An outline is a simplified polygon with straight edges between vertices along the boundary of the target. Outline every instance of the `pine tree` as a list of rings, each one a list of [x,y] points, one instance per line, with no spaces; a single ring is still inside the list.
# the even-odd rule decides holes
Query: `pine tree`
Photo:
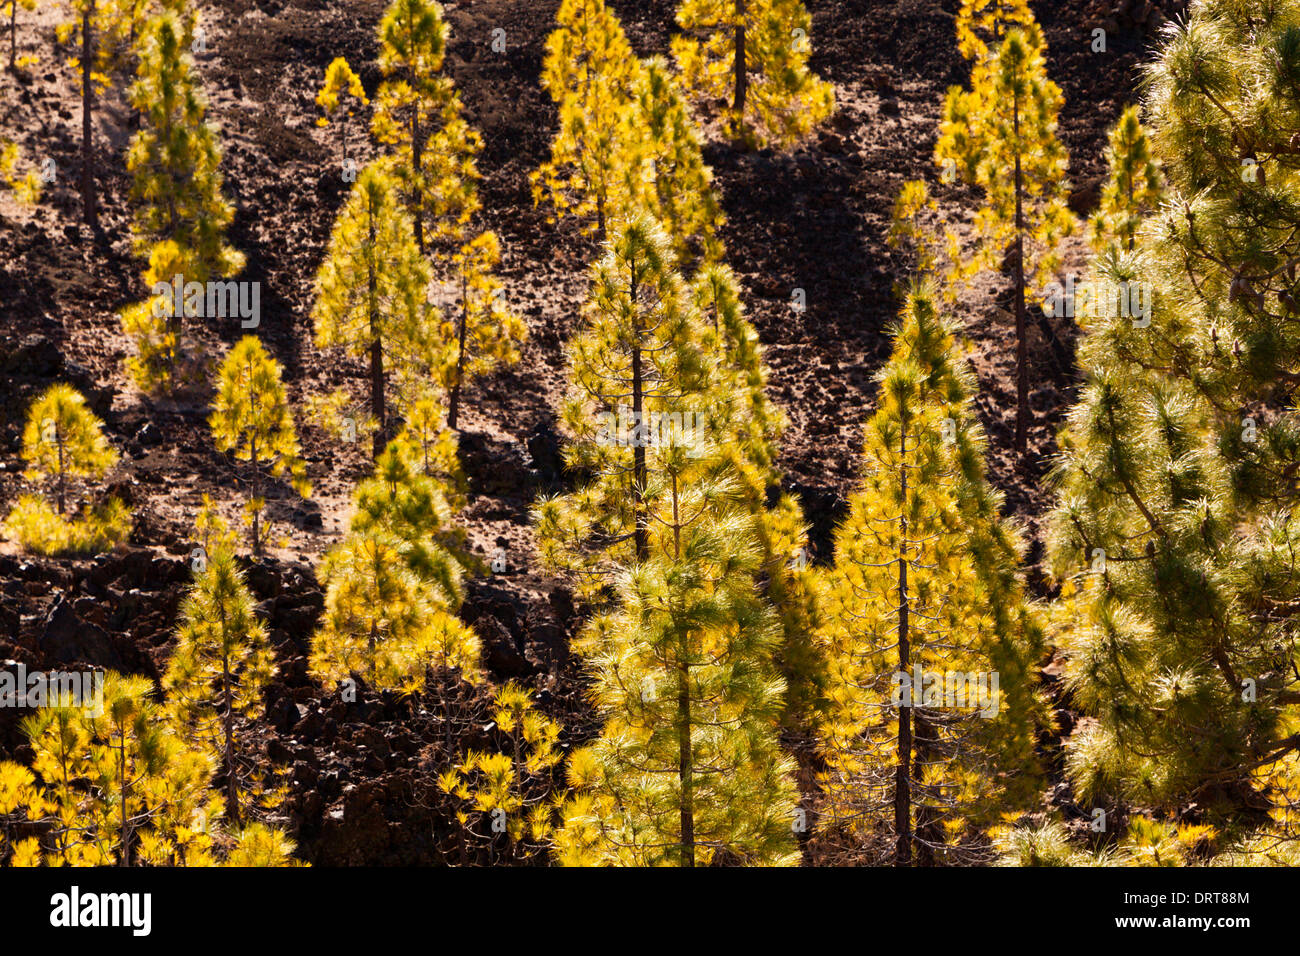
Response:
[[[218,451],[233,452],[236,459],[250,462],[251,495],[247,508],[251,523],[251,541],[254,554],[260,555],[266,539],[260,528],[260,518],[265,503],[260,493],[263,468],[276,478],[288,473],[296,492],[308,496],[312,487],[305,477],[305,464],[301,461],[297,436],[283,383],[279,364],[267,354],[259,339],[252,335],[243,337],[227,356],[218,372],[216,393],[209,422]]]
[[[103,671],[102,697],[89,701],[60,690],[22,723],[33,755],[30,768],[0,761],[0,820],[6,832],[0,834],[0,856],[10,843],[10,866],[130,866],[208,866],[216,864],[291,865],[292,844],[279,832],[258,823],[245,829],[221,829],[222,799],[210,790],[212,764],[208,755],[174,736],[163,707],[153,700],[150,681]],[[10,822],[19,813],[39,835],[13,841]]]
[[[625,120],[642,69],[616,17],[603,0],[563,0],[556,15],[558,27],[547,37],[541,82],[559,109],[559,128],[552,141],[550,159],[530,176],[535,204],[547,197],[558,215],[572,215],[582,223],[584,233],[595,232],[601,244],[632,203],[631,187],[641,191],[637,140],[627,135]]]
[[[265,626],[255,617],[254,602],[230,549],[217,545],[195,571],[193,587],[183,603],[177,644],[162,680],[171,718],[185,742],[207,756],[224,777],[226,821],[238,829],[246,809],[273,802],[256,767],[256,756],[242,732],[245,721],[257,719],[263,712],[263,691],[274,674],[275,666]]]
[[[24,476],[29,480],[53,486],[55,508],[37,495],[21,495],[4,522],[4,530],[27,550],[50,555],[95,553],[112,547],[127,537],[131,527],[130,509],[115,495],[92,505],[84,504],[74,516],[66,506],[70,487],[74,489],[79,479],[101,479],[118,460],[118,454],[102,433],[103,423],[93,414],[78,391],[66,385],[54,385],[30,404],[22,437],[22,456],[29,466]]]
[[[317,120],[317,126],[324,127],[335,121],[338,125],[341,149],[341,159],[345,165],[348,161],[347,126],[353,114],[353,109],[345,105],[345,100],[350,98],[356,105],[365,106],[370,102],[366,95],[359,76],[354,72],[345,57],[336,57],[327,68],[323,85],[316,97],[316,103],[323,109],[325,116]]]
[[[193,61],[183,44],[183,28],[177,15],[165,12],[149,20],[139,45],[138,78],[131,91],[132,104],[142,115],[142,126],[131,142],[126,166],[133,175],[132,197],[138,204],[132,226],[137,254],[145,254],[158,242],[171,239],[190,254],[188,281],[204,282],[237,273],[243,266],[243,256],[225,242],[224,234],[234,211],[221,194],[220,153],[216,130],[205,120],[206,102],[194,75]]]
[[[832,839],[868,840],[877,829],[888,829],[893,846],[876,851],[901,866],[961,859],[977,829],[1003,810],[1035,798],[1034,732],[1045,717],[1034,688],[1034,669],[1043,651],[1042,632],[1028,606],[1019,574],[1020,546],[1016,534],[1000,517],[1001,498],[984,476],[985,440],[972,408],[973,379],[928,287],[915,287],[907,299],[891,359],[881,373],[877,409],[866,427],[864,485],[850,500],[848,516],[836,533],[836,561],[829,574],[824,636],[830,667],[828,714],[820,730],[828,768],[821,778],[826,804],[823,817]]]
[[[36,480],[53,480],[58,514],[67,514],[66,502],[69,479],[100,478],[117,462],[119,456],[103,434],[103,424],[87,406],[84,397],[69,385],[52,385],[29,406],[22,437],[22,456],[29,466],[28,476]]]
[[[811,17],[801,0],[682,0],[675,17],[685,33],[672,40],[672,51],[682,73],[684,84],[696,97],[731,101],[723,115],[728,136],[756,146],[774,145],[780,149],[794,144],[833,113],[834,87],[809,71]]]
[[[108,672],[103,675],[103,699],[95,706],[60,695],[23,722],[34,756],[30,769],[40,783],[28,786],[28,817],[49,822],[42,856],[33,842],[17,848],[31,866],[43,860],[49,865],[97,866],[114,865],[200,865],[211,862],[211,842],[195,820],[220,816],[220,800],[206,796],[211,771],[205,755],[189,750],[169,733],[160,706],[152,700],[152,686],[147,679]],[[10,765],[0,765],[2,777]]]
[[[549,845],[553,831],[549,781],[563,758],[559,744],[560,726],[535,708],[528,690],[510,680],[493,696],[491,716],[493,730],[505,738],[499,751],[470,750],[462,760],[439,775],[438,787],[457,802],[456,818],[463,834],[487,845],[495,861],[499,855],[515,864],[535,857]]]
[[[599,476],[580,493],[541,503],[537,515],[543,560],[577,574],[580,597],[594,599],[604,586],[602,571],[648,559],[651,539],[649,449],[662,423],[668,425],[670,441],[688,438],[686,426],[706,411],[713,347],[703,342],[707,332],[691,305],[680,276],[674,271],[671,249],[663,229],[644,216],[622,227],[607,245],[606,255],[593,267],[586,326],[569,344],[569,392],[562,411],[562,424],[571,437],[565,457],[571,469]],[[579,544],[591,536],[605,545],[589,552]]]
[[[955,164],[955,168],[984,191],[984,204],[976,215],[975,228],[983,249],[979,260],[991,267],[1007,249],[1013,274],[1017,345],[1016,449],[1024,454],[1032,412],[1029,403],[1026,285],[1029,281],[1044,282],[1057,266],[1056,246],[1073,224],[1064,196],[1067,156],[1055,133],[1062,97],[1060,89],[1045,76],[1044,45],[1036,23],[1026,27],[1010,29],[989,60],[976,61],[970,92],[950,88],[935,154],[937,162]],[[1047,341],[1055,341],[1049,326],[1040,323]]]
[[[753,586],[761,562],[752,519],[742,505],[733,460],[712,441],[706,406],[719,378],[716,344],[674,268],[669,241],[661,228],[642,216],[618,230],[594,271],[587,326],[569,346],[570,393],[563,412],[569,463],[593,477],[580,489],[536,506],[539,546],[545,564],[572,573],[577,591],[596,608],[577,646],[595,680],[593,699],[606,725],[598,741],[570,762],[570,781],[579,792],[564,810],[565,825],[556,838],[561,862],[707,864],[711,859],[780,864],[795,859],[792,829],[794,794],[790,762],[780,752],[776,737],[783,684],[772,661],[781,637],[775,614]]]
[[[1295,839],[1299,760],[1292,613],[1297,597],[1293,476],[1300,442],[1294,419],[1296,270],[1299,172],[1288,115],[1298,102],[1292,79],[1300,75],[1300,4],[1213,0],[1195,6],[1186,23],[1170,32],[1160,58],[1148,68],[1146,104],[1154,157],[1168,176],[1168,196],[1153,224],[1136,236],[1136,250],[1100,258],[1093,279],[1111,289],[1147,290],[1149,310],[1116,310],[1080,318],[1086,334],[1078,353],[1087,382],[1061,439],[1060,500],[1050,525],[1049,552],[1064,588],[1058,619],[1070,691],[1089,724],[1070,738],[1067,767],[1080,798],[1103,808],[1119,802],[1167,812],[1197,806],[1191,821],[1218,824],[1265,860],[1267,847]]]
[[[670,236],[680,266],[685,272],[720,260],[725,250],[716,234],[725,219],[712,186],[713,171],[703,160],[701,139],[678,82],[665,58],[655,57],[645,61],[636,79],[628,140],[638,140],[641,152],[640,163],[631,171],[638,181],[629,183],[628,192],[659,220]]]
[[[446,596],[437,594],[407,563],[405,542],[382,527],[351,533],[327,555],[318,574],[327,588],[322,623],[313,639],[310,666],[315,679],[331,685],[357,674],[373,688],[414,692],[423,688],[428,671],[458,671],[468,677],[477,676],[479,645],[473,631],[454,617],[444,605]]]
[[[453,430],[457,428],[462,390],[468,381],[500,364],[514,364],[519,358],[517,346],[527,337],[527,328],[523,320],[502,302],[503,285],[493,273],[500,260],[499,244],[495,232],[485,231],[463,246],[453,259],[453,268],[459,291],[455,323],[442,322],[446,361],[438,371],[438,384],[448,395],[447,425]]]
[[[460,502],[457,492],[443,480],[418,468],[417,448],[400,437],[390,444],[376,461],[373,475],[358,485],[353,498],[354,511],[350,524],[351,533],[362,533],[377,529],[391,533],[401,542],[400,549],[408,566],[431,585],[438,603],[456,609],[463,599],[464,531],[454,524],[455,509]]]
[[[463,107],[451,79],[441,74],[449,32],[441,5],[431,0],[394,0],[386,10],[378,29],[380,70],[385,79],[379,87],[371,132],[379,143],[393,147],[394,169],[413,225],[416,245],[423,255],[430,237],[458,240],[465,224],[478,208],[476,158],[481,148],[481,137],[462,119]]]
[[[456,432],[444,426],[444,415],[440,405],[430,398],[423,398],[411,404],[405,415],[405,422],[398,437],[410,450],[411,457],[424,475],[439,477],[444,483],[444,490],[455,507],[461,507],[467,489],[465,476],[458,457],[458,444]]]
[[[479,677],[479,641],[473,631],[453,616],[463,600],[463,531],[453,524],[454,491],[442,480],[420,470],[419,446],[402,437],[390,443],[376,461],[373,476],[357,486],[348,536],[324,558],[318,575],[327,589],[325,613],[313,644],[312,670],[321,681],[340,681],[355,672],[373,686],[413,692],[423,687],[429,670],[441,684],[453,673],[475,682]]]
[[[1135,248],[1137,231],[1145,217],[1151,215],[1160,204],[1163,194],[1162,174],[1152,158],[1147,134],[1141,123],[1138,106],[1129,106],[1123,113],[1111,131],[1106,153],[1109,173],[1098,210],[1089,221],[1089,238],[1094,250],[1100,252],[1113,245],[1130,252]]]
[[[389,375],[396,375],[399,407],[419,398],[429,373],[441,360],[436,326],[439,314],[425,301],[430,272],[416,246],[409,218],[397,200],[394,182],[381,163],[368,165],[362,172],[334,226],[326,256],[316,276],[316,300],[312,311],[317,347],[341,346],[353,356],[369,359],[370,411],[377,425],[373,440],[373,453],[377,457],[387,441]]]

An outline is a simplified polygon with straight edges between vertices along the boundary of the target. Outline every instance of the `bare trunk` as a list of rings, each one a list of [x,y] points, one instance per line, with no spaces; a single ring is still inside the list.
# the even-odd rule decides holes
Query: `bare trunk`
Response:
[[[232,683],[226,639],[226,619],[224,606],[221,613],[223,683],[224,727],[224,761],[226,776],[226,800],[227,816],[236,828],[240,825],[240,813],[235,765],[233,718],[234,707]]]
[[[916,688],[910,690],[911,697],[898,710],[899,725],[895,774],[894,812],[896,840],[895,866],[910,866],[912,859],[911,796],[912,745],[911,706],[915,704]],[[909,674],[910,664],[909,611],[906,500],[907,499],[906,434],[904,429],[900,442],[900,468],[902,499],[905,507],[900,520],[901,525],[898,564],[899,612],[898,635],[898,651],[899,673]]]
[[[368,226],[370,250],[367,263],[368,275],[368,300],[371,343],[370,348],[371,407],[376,423],[376,430],[372,440],[372,454],[376,459],[383,452],[386,418],[382,342],[379,326],[375,254],[376,231],[374,209],[370,209]]]
[[[748,84],[746,55],[746,0],[735,0],[736,21],[734,39],[734,95],[732,107],[738,122],[743,122]]]
[[[83,118],[82,173],[81,190],[84,222],[93,228],[97,227],[96,199],[94,189],[94,156],[92,112],[93,108],[92,58],[92,40],[91,36],[94,2],[87,4],[82,19],[82,77],[83,93],[82,98]]]
[[[465,345],[468,325],[468,287],[465,279],[462,275],[462,308],[458,331],[458,352],[454,380],[449,398],[448,424],[450,428],[457,429],[458,413],[464,374]]]
[[[411,123],[413,171],[413,214],[416,241],[419,252],[423,255],[425,251],[425,243],[423,217],[423,194],[421,185],[422,173],[422,145],[418,120],[418,116],[413,116]]]
[[[57,499],[58,512],[61,516],[66,513],[66,491],[65,454],[62,438],[56,434],[56,443],[58,451],[58,476]]]
[[[645,561],[649,558],[648,521],[645,498],[648,481],[644,427],[642,416],[644,410],[642,356],[640,337],[640,316],[636,311],[638,292],[634,272],[630,287],[630,296],[634,312],[634,340],[632,358],[632,386],[633,416],[635,425],[633,487],[634,509],[634,541],[638,561]]]
[[[1032,417],[1029,405],[1026,330],[1025,297],[1024,227],[1022,191],[1022,170],[1019,140],[1019,107],[1018,98],[1013,101],[1013,129],[1016,140],[1015,173],[1015,209],[1016,249],[1014,266],[1015,272],[1015,295],[1017,350],[1017,404],[1015,442],[1017,451],[1023,455],[1027,448],[1027,431]]]

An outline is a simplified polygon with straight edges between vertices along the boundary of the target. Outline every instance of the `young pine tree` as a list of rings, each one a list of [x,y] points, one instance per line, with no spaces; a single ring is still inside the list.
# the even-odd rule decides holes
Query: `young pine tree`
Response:
[[[1111,131],[1106,153],[1109,173],[1098,210],[1088,222],[1089,239],[1094,251],[1101,252],[1111,247],[1132,252],[1136,244],[1136,234],[1144,218],[1152,214],[1163,199],[1163,177],[1152,157],[1148,137],[1141,123],[1138,106],[1128,106]]]
[[[643,216],[617,230],[594,274],[586,327],[569,346],[569,396],[563,412],[569,461],[593,477],[569,495],[540,502],[536,510],[541,555],[549,566],[573,573],[578,592],[597,609],[578,644],[594,678],[593,698],[605,725],[599,740],[572,760],[569,777],[579,794],[565,807],[565,826],[557,836],[560,861],[692,865],[717,860],[779,864],[796,858],[793,837],[794,786],[776,737],[783,685],[772,661],[781,635],[774,613],[753,586],[760,562],[752,519],[743,506],[732,461],[700,430],[682,427],[703,417],[717,376],[715,345],[674,268],[670,244],[662,229]]]
[[[461,247],[452,262],[458,293],[455,322],[442,322],[445,362],[438,370],[437,383],[448,396],[447,424],[452,430],[457,429],[462,392],[467,382],[501,364],[514,364],[519,359],[518,346],[527,338],[527,328],[522,319],[502,302],[503,285],[493,272],[500,261],[500,250],[496,233],[485,231]]]
[[[1073,224],[1064,196],[1067,156],[1055,133],[1062,97],[1059,88],[1045,76],[1044,44],[1036,24],[1009,30],[989,61],[980,61],[972,71],[972,90],[950,89],[935,155],[940,164],[951,163],[984,192],[984,204],[976,215],[975,226],[983,251],[977,262],[991,267],[1008,250],[1013,277],[1017,351],[1016,449],[1024,454],[1030,422],[1026,286],[1029,281],[1044,282],[1056,267],[1056,245]],[[1042,324],[1047,341],[1055,341],[1050,328]]]
[[[168,11],[150,19],[139,42],[138,78],[131,91],[132,105],[141,113],[142,123],[128,150],[127,167],[133,176],[132,199],[137,203],[132,226],[136,254],[145,255],[160,241],[171,240],[188,253],[186,281],[204,282],[233,275],[243,267],[244,257],[225,242],[225,231],[233,216],[233,209],[222,195],[221,154],[216,131],[205,119],[206,102],[195,76],[193,62],[184,43],[184,30],[180,18]]]
[[[393,167],[413,226],[416,245],[423,255],[431,237],[447,237],[455,241],[478,206],[476,157],[481,149],[481,137],[462,119],[463,106],[451,80],[441,73],[449,30],[440,4],[431,0],[394,0],[385,11],[378,30],[380,70],[384,78],[378,90],[371,131],[376,141],[393,149]]]
[[[79,553],[109,548],[126,538],[131,527],[130,512],[118,498],[112,497],[94,507],[83,507],[75,517],[68,513],[69,492],[83,479],[101,479],[118,460],[118,454],[102,433],[103,424],[87,406],[82,395],[68,385],[53,385],[30,405],[22,435],[22,456],[28,467],[24,477],[53,487],[54,509],[38,496],[23,495],[6,518],[5,529],[27,549],[46,554]]]
[[[638,161],[639,137],[629,137],[625,121],[642,68],[624,34],[617,17],[602,0],[563,0],[557,13],[557,26],[547,39],[541,82],[559,109],[559,126],[552,142],[550,159],[531,175],[534,203],[548,199],[558,215],[574,215],[583,225],[584,233],[594,232],[603,245],[616,220],[624,216],[636,192],[643,190]]]
[[[1146,103],[1153,154],[1168,178],[1168,196],[1154,222],[1136,235],[1136,252],[1103,258],[1098,278],[1113,287],[1150,287],[1150,314],[1089,316],[1079,354],[1087,383],[1062,435],[1059,503],[1051,524],[1049,550],[1059,577],[1068,579],[1059,615],[1069,685],[1078,705],[1092,720],[1070,739],[1067,768],[1081,797],[1103,808],[1118,802],[1169,812],[1196,805],[1192,821],[1214,823],[1265,862],[1270,848],[1296,846],[1298,762],[1294,619],[1300,579],[1295,559],[1294,481],[1300,438],[1294,416],[1297,348],[1296,311],[1300,171],[1287,116],[1300,104],[1292,80],[1300,74],[1300,3],[1210,1],[1195,5],[1185,24],[1169,32],[1159,59],[1149,67]]]
[[[325,556],[319,575],[326,588],[325,609],[320,628],[313,639],[310,665],[313,676],[324,684],[335,684],[357,674],[372,688],[416,692],[424,687],[428,672],[457,671],[470,679],[477,677],[479,646],[473,631],[457,619],[446,606],[446,598],[408,564],[408,544],[384,528],[376,527],[351,533]]]
[[[348,123],[353,115],[353,107],[346,105],[347,99],[359,106],[368,106],[370,101],[366,95],[359,76],[354,72],[345,57],[336,57],[327,68],[323,85],[316,97],[316,102],[326,114],[317,120],[317,126],[326,127],[333,122],[338,124],[341,150],[341,160],[345,165],[348,161]]]
[[[560,726],[535,708],[529,692],[512,680],[497,691],[492,701],[491,726],[501,745],[497,751],[470,750],[462,760],[439,775],[438,787],[457,802],[456,818],[461,828],[461,858],[465,859],[469,840],[486,845],[493,861],[501,858],[514,864],[537,857],[546,850],[553,834],[552,779],[563,757],[559,744]]]
[[[876,412],[866,426],[864,485],[850,500],[848,516],[836,533],[835,564],[829,573],[824,638],[829,665],[829,708],[820,732],[828,770],[820,777],[825,796],[824,825],[831,842],[865,843],[870,854],[873,834],[886,830],[892,846],[875,846],[875,852],[901,866],[962,861],[998,812],[1030,802],[1035,795],[1034,737],[1044,711],[1034,688],[1034,669],[1044,649],[1041,631],[1027,603],[1018,571],[1020,548],[1016,534],[1000,518],[1001,499],[983,475],[985,442],[972,408],[973,382],[950,329],[937,312],[931,290],[917,286],[908,297],[890,361],[882,371]]]
[[[372,163],[363,170],[334,226],[326,256],[316,276],[316,300],[312,311],[317,347],[341,346],[351,355],[369,360],[370,412],[377,426],[373,438],[373,453],[377,458],[387,442],[389,376],[396,375],[400,405],[415,399],[432,369],[440,363],[442,345],[436,333],[438,313],[425,301],[430,272],[415,243],[411,221],[398,200],[395,183],[382,163]]]
[[[87,406],[82,395],[69,385],[53,385],[30,405],[22,437],[22,456],[29,466],[31,478],[53,480],[58,514],[67,514],[66,503],[69,479],[102,477],[118,460],[118,455],[103,434],[103,424]]]
[[[29,796],[28,816],[49,823],[41,857],[31,843],[22,849],[29,862],[76,866],[199,865],[211,862],[211,842],[201,821],[220,818],[220,800],[207,791],[211,772],[207,757],[186,747],[170,733],[148,679],[105,673],[101,706],[84,706],[87,702],[60,696],[23,722],[34,757],[30,769],[40,781]]]
[[[255,617],[254,602],[230,549],[219,545],[208,551],[206,560],[194,570],[193,588],[182,604],[177,644],[162,680],[171,719],[186,744],[207,755],[224,779],[225,820],[238,829],[249,811],[272,802],[257,767],[257,755],[243,733],[247,721],[258,719],[263,712],[263,690],[274,674],[275,665],[265,626]]]
[[[357,486],[348,536],[324,558],[319,575],[327,590],[325,613],[313,644],[312,670],[321,681],[340,681],[355,672],[375,688],[422,689],[430,670],[440,683],[457,674],[473,681],[479,677],[479,640],[472,630],[453,616],[463,600],[461,552],[464,535],[452,522],[455,494],[445,483],[418,468],[418,447],[404,438],[391,442],[376,462],[373,476]]]
[[[251,544],[255,555],[260,555],[268,534],[262,533],[260,517],[266,503],[260,494],[264,468],[275,478],[289,473],[294,488],[300,495],[309,496],[311,487],[305,476],[305,464],[301,461],[297,436],[283,383],[279,364],[269,356],[257,336],[245,336],[229,353],[218,371],[216,393],[209,422],[218,451],[233,452],[236,459],[249,462],[251,473],[251,496],[247,506],[251,527]]]
[[[801,0],[682,0],[675,17],[685,33],[672,40],[672,51],[681,71],[684,85],[697,97],[730,101],[723,118],[728,135],[752,145],[786,147],[803,138],[834,111],[834,87],[809,71],[811,17]]]

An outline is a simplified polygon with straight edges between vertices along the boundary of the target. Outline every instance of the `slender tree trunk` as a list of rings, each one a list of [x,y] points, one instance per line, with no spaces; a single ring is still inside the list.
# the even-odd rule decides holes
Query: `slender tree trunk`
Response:
[[[901,867],[910,866],[912,858],[911,798],[912,743],[911,708],[916,699],[916,687],[911,687],[909,697],[898,710],[898,736],[895,775],[894,816],[896,840],[895,865]],[[906,501],[907,497],[907,459],[906,430],[900,440],[900,471],[902,496],[904,511],[900,519],[900,539],[898,565],[898,580],[899,596],[898,651],[899,672],[908,675],[911,663],[910,656],[908,570]]]
[[[748,84],[746,55],[746,0],[735,0],[735,8],[736,22],[734,30],[734,86],[733,111],[736,115],[738,123],[743,123]]]
[[[386,418],[382,340],[379,328],[379,309],[377,301],[377,282],[375,258],[376,228],[373,207],[369,213],[368,224],[370,249],[367,261],[370,346],[371,408],[376,420],[376,430],[372,440],[373,457],[378,458],[383,450],[385,442]]]
[[[1031,417],[1031,410],[1029,406],[1026,329],[1025,291],[1024,230],[1022,188],[1022,169],[1019,138],[1019,106],[1018,97],[1013,100],[1013,129],[1016,142],[1015,169],[1015,226],[1016,232],[1015,249],[1015,295],[1017,350],[1017,404],[1015,442],[1017,451],[1023,455],[1027,448],[1027,432]]]
[[[253,555],[260,557],[262,552],[260,532],[260,516],[261,508],[256,506],[256,501],[259,496],[260,486],[260,472],[258,468],[256,437],[250,437],[250,462],[253,472],[251,483],[252,498],[254,503],[253,514]]]
[[[130,865],[130,855],[127,809],[127,799],[128,785],[125,752],[125,729],[119,735],[118,761],[121,787],[119,804],[120,812],[121,842],[121,851],[119,861],[119,866],[126,867]]]
[[[224,730],[224,762],[226,774],[226,801],[227,815],[235,827],[240,826],[240,813],[235,765],[233,717],[234,704],[226,630],[227,626],[224,605],[221,609],[222,659],[223,674]]]
[[[695,867],[695,855],[692,732],[692,718],[689,685],[689,663],[683,660],[679,663],[678,728],[680,800],[680,820],[682,851],[681,866]]]
[[[16,13],[18,4],[18,0],[11,0],[10,42],[9,68],[11,72],[15,70],[16,58]]]
[[[413,195],[415,236],[419,252],[423,255],[425,251],[425,242],[423,216],[422,163],[422,146],[418,118],[418,114],[412,117],[411,125],[413,170]]]
[[[649,558],[649,524],[645,498],[648,483],[644,424],[641,419],[644,409],[642,355],[640,335],[640,317],[637,307],[638,292],[634,264],[630,287],[630,296],[633,307],[634,330],[632,360],[632,394],[634,426],[635,430],[633,439],[634,465],[633,475],[634,537],[637,560],[643,562]]]
[[[695,867],[694,796],[692,734],[692,714],[690,690],[690,674],[689,647],[687,637],[683,635],[678,666],[679,689],[678,693],[679,801],[681,846],[682,850],[681,865],[687,867]],[[677,475],[672,475],[672,491],[674,546],[674,555],[677,560],[681,560],[679,493]]]
[[[58,512],[61,516],[66,513],[66,493],[65,452],[62,438],[56,434],[56,444],[58,452],[58,466],[59,472],[58,477],[57,498]]]
[[[458,415],[464,372],[465,345],[468,325],[468,289],[466,280],[462,275],[462,307],[458,331],[458,352],[454,379],[449,399],[448,424],[453,430],[457,429]]]
[[[87,4],[82,17],[82,75],[83,93],[82,98],[83,118],[82,175],[81,189],[84,222],[93,228],[97,228],[97,215],[94,185],[94,155],[92,115],[93,107],[92,60],[92,23],[95,7],[93,0]]]

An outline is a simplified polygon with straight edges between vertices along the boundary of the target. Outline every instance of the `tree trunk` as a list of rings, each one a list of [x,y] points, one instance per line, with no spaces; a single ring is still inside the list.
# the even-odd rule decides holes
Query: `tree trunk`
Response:
[[[373,457],[378,458],[383,451],[386,420],[382,340],[379,328],[379,309],[377,301],[377,284],[375,254],[376,231],[373,207],[368,216],[369,253],[367,262],[368,276],[368,298],[370,339],[371,409],[376,421],[376,430],[372,440]]]
[[[240,826],[240,813],[235,766],[233,719],[234,703],[226,631],[226,618],[224,605],[221,610],[222,658],[223,671],[224,733],[224,761],[226,776],[226,800],[227,816],[236,828]]]
[[[413,172],[412,184],[413,188],[413,214],[415,234],[418,249],[422,256],[425,252],[425,243],[423,217],[422,165],[422,146],[418,118],[418,114],[412,117],[411,125]]]
[[[121,729],[119,738],[118,761],[120,780],[120,801],[121,851],[119,861],[119,866],[126,867],[130,866],[129,839],[127,805],[128,784],[125,751],[125,730]]]
[[[64,461],[65,456],[64,445],[61,437],[56,434],[56,444],[58,451],[58,464],[59,472],[58,476],[57,497],[58,512],[61,516],[66,513],[66,473]]]
[[[633,477],[634,537],[637,560],[643,562],[649,558],[648,521],[645,498],[648,481],[646,453],[642,417],[644,406],[640,316],[636,310],[638,291],[634,269],[631,277],[630,296],[633,307],[634,339],[632,358],[632,394],[635,435],[633,440],[634,464]]]
[[[895,774],[894,817],[896,838],[895,865],[900,867],[909,866],[912,858],[911,799],[912,745],[911,706],[915,704],[916,688],[910,690],[911,697],[898,710],[899,725]],[[900,673],[908,675],[910,668],[909,610],[906,501],[907,495],[906,446],[906,433],[904,429],[900,442],[900,470],[902,498],[905,510],[900,518],[900,539],[898,565],[899,612],[898,635],[898,664]]]
[[[1016,249],[1014,266],[1015,274],[1015,295],[1017,350],[1017,404],[1015,442],[1017,451],[1023,455],[1027,448],[1027,432],[1031,417],[1031,410],[1029,406],[1026,331],[1025,292],[1024,230],[1022,187],[1022,168],[1020,152],[1019,106],[1018,97],[1013,100],[1013,129],[1016,142],[1015,169],[1015,209]]]
[[[735,0],[735,8],[736,20],[734,38],[734,87],[733,110],[739,123],[743,123],[748,84],[746,55],[746,0]]]
[[[97,225],[97,215],[94,185],[93,125],[92,121],[93,101],[92,66],[92,22],[95,6],[92,0],[83,11],[82,24],[82,75],[83,93],[82,98],[83,118],[82,173],[81,190],[84,222],[94,229]]]
[[[464,371],[465,344],[468,324],[468,289],[466,280],[462,275],[462,308],[458,331],[458,353],[454,380],[449,398],[448,424],[451,429],[457,429],[459,407]]]
[[[10,43],[9,68],[11,72],[15,70],[16,58],[16,12],[18,4],[17,0],[11,0]]]
[[[695,849],[693,807],[693,759],[691,733],[692,725],[691,702],[689,688],[689,663],[683,660],[679,664],[678,727],[681,843],[682,852],[681,865],[687,867],[695,867]]]

